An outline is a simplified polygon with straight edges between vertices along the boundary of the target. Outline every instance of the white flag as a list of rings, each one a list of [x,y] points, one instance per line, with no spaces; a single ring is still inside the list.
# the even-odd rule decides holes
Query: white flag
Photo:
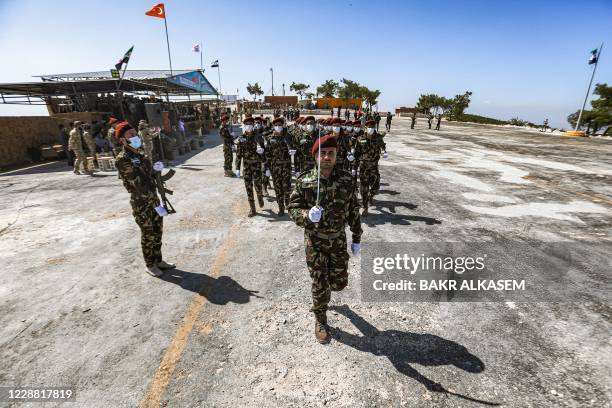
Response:
[[[193,45],[192,50],[194,52],[200,52],[200,45],[199,43],[195,43],[197,44]]]

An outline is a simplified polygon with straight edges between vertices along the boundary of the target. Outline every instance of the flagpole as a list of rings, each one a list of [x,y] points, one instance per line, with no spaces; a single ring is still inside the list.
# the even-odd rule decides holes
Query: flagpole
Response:
[[[590,80],[585,98],[581,109],[579,115],[574,131],[578,131],[580,124],[582,115],[587,102],[594,77],[599,60],[599,59],[603,46],[603,41],[598,51]]]
[[[131,54],[130,52],[130,57],[126,62],[125,67],[120,77],[120,79],[118,83],[117,90],[119,94],[120,100],[120,109],[122,117],[122,118],[125,122],[126,119],[123,104],[123,92],[121,91],[121,87],[124,76],[127,69],[127,67],[131,58]],[[133,45],[132,47],[132,52],[133,50]]]
[[[167,48],[169,60],[170,70],[170,75],[173,76],[172,64],[171,59],[170,49],[169,42],[167,24],[167,22],[165,14],[164,15],[165,33],[166,34],[167,44]]]
[[[219,88],[219,97],[222,93],[221,87],[220,72],[220,65],[217,61],[218,76]]]

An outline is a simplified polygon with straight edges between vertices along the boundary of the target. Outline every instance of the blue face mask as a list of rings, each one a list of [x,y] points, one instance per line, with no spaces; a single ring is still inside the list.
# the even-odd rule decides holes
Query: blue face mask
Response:
[[[142,145],[142,143],[140,137],[136,136],[135,136],[129,139],[129,146],[135,149],[139,149]]]

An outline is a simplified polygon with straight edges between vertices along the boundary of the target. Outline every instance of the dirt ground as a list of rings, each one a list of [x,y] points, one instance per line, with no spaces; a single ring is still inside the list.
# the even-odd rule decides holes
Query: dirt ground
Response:
[[[77,407],[323,407],[470,407],[498,405],[513,407],[601,407],[611,405],[612,368],[610,290],[610,274],[589,274],[581,284],[580,297],[557,303],[472,302],[468,303],[371,303],[360,300],[360,256],[349,258],[350,285],[342,292],[333,294],[329,318],[333,340],[326,346],[314,340],[309,278],[304,259],[303,232],[286,217],[276,217],[277,205],[271,197],[258,217],[247,218],[248,207],[242,179],[223,177],[221,146],[217,134],[208,135],[206,147],[174,163],[177,174],[167,184],[175,191],[172,202],[178,213],[164,218],[164,257],[179,267],[158,280],[144,273],[139,232],[131,214],[128,195],[114,173],[97,173],[95,177],[75,176],[64,163],[55,163],[0,175],[0,336],[0,386],[75,386]],[[389,158],[381,161],[382,188],[364,225],[363,248],[374,242],[529,240],[598,244],[585,262],[610,266],[612,206],[612,141],[601,138],[572,138],[501,127],[442,122],[441,131],[428,130],[423,122],[411,131],[408,119],[397,118],[386,138]],[[445,391],[435,391],[430,384],[439,383]],[[42,406],[34,402],[14,406]]]

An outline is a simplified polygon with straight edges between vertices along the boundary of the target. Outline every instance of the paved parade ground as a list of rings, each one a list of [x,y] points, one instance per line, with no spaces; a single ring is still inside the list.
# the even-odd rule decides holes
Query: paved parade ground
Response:
[[[0,385],[74,386],[77,407],[191,406],[222,407],[371,407],[438,406],[459,407],[500,405],[509,407],[608,406],[612,403],[612,361],[609,287],[611,272],[584,274],[585,285],[600,291],[582,291],[568,302],[546,303],[491,302],[457,303],[366,303],[360,297],[360,257],[351,256],[349,263],[350,284],[342,293],[333,292],[329,320],[333,340],[329,345],[320,345],[314,339],[309,277],[304,258],[303,232],[286,216],[278,218],[272,197],[258,216],[249,219],[243,180],[223,177],[221,143],[216,131],[206,137],[206,147],[175,162],[176,175],[168,183],[178,213],[164,218],[164,257],[178,266],[158,280],[144,273],[138,228],[131,214],[128,194],[114,173],[98,172],[95,177],[75,176],[65,163],[54,163],[0,175],[0,362]],[[570,138],[514,128],[443,122],[441,131],[428,130],[423,120],[411,131],[409,119],[396,118],[386,139],[389,158],[381,161],[381,190],[363,223],[362,249],[375,242],[461,241],[466,242],[503,240],[584,243],[598,243],[586,263],[610,265],[612,206],[612,141],[601,138]]]

